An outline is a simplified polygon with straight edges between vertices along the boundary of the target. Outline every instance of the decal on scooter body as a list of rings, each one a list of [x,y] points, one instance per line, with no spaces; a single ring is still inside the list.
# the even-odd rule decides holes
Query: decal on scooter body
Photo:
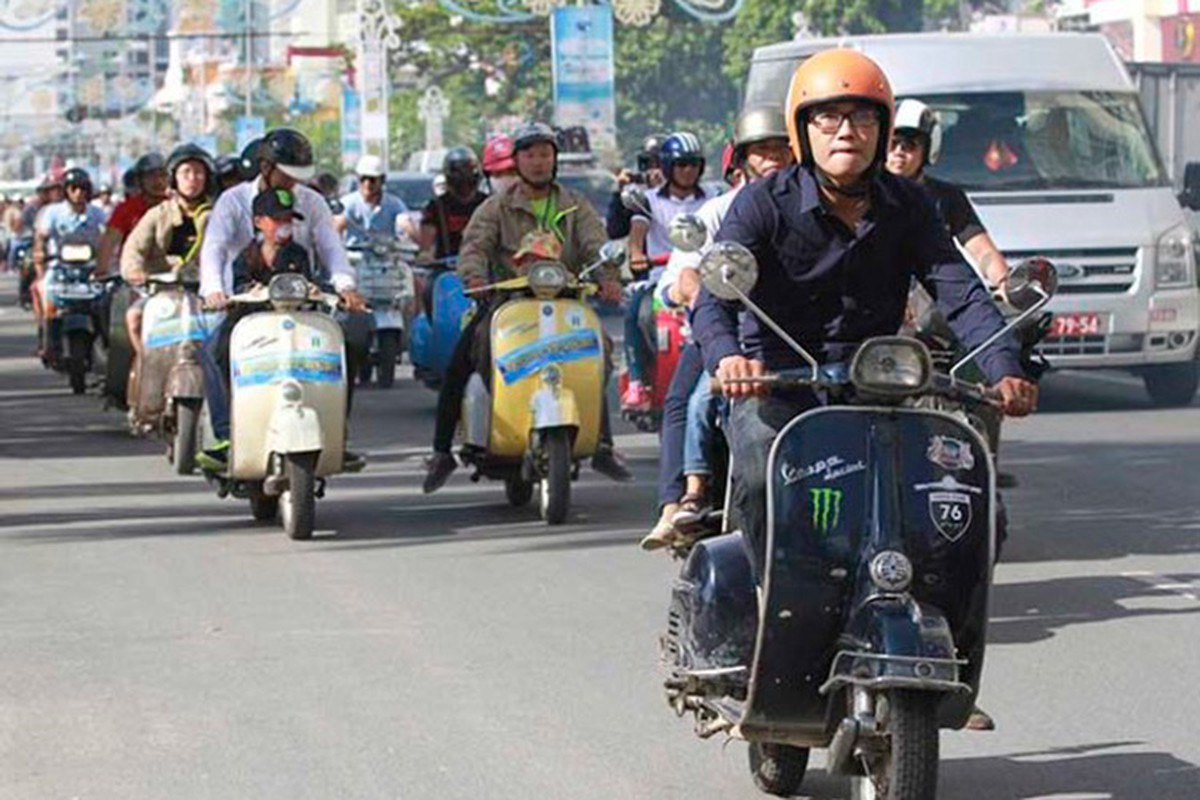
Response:
[[[599,338],[593,330],[580,330],[567,333],[545,336],[528,345],[518,348],[496,359],[496,366],[506,384],[511,384],[534,373],[552,363],[564,363],[590,357],[598,357],[601,353]]]
[[[993,554],[992,462],[980,438],[955,417],[940,412],[839,406],[813,410],[794,419],[777,437],[768,462],[768,519],[765,552],[759,552],[765,584],[748,706],[742,723],[745,730],[781,732],[817,743],[828,740],[827,713],[840,720],[843,708],[829,709],[829,698],[818,694],[838,650],[862,648],[872,653],[968,659],[958,678],[977,691],[986,620],[987,590]],[[917,606],[900,607],[896,626],[867,599],[876,593],[865,566],[881,550],[898,550],[909,557],[915,574],[909,591]],[[955,478],[925,455],[932,436],[959,440],[974,463]],[[920,614],[910,622],[911,608],[927,608],[948,620],[956,653],[941,653],[944,643],[919,631]],[[970,711],[973,695],[950,693],[941,705],[942,724],[961,725]],[[805,467],[833,461],[866,468],[847,472]],[[942,490],[957,485],[989,488],[983,492]]]
[[[271,353],[240,359],[233,367],[234,382],[238,387],[265,385],[288,379],[318,383],[325,382],[329,383],[340,382],[342,375],[342,358],[340,354],[311,350],[304,350],[284,353]]]

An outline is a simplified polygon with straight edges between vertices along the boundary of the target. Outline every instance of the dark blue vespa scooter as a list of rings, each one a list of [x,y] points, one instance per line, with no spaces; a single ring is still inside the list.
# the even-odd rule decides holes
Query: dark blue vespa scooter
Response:
[[[409,355],[414,368],[414,377],[434,389],[438,388],[446,372],[464,323],[464,317],[472,311],[473,303],[464,293],[464,286],[454,270],[458,258],[453,257],[428,264],[418,265],[414,269],[418,285],[418,295],[421,300],[421,310],[414,318],[410,335]]]
[[[740,301],[795,348],[813,369],[802,377],[766,376],[772,392],[825,389],[833,404],[798,415],[779,434],[769,453],[765,550],[760,570],[754,568],[748,540],[738,531],[699,541],[691,550],[674,585],[663,649],[670,675],[666,682],[668,701],[680,715],[691,711],[701,738],[723,733],[749,741],[751,775],[764,793],[788,796],[799,791],[811,748],[828,748],[827,770],[850,776],[855,800],[935,800],[941,728],[962,729],[970,716],[980,684],[996,533],[995,471],[986,441],[970,423],[968,409],[997,401],[991,391],[933,371],[928,350],[918,340],[888,336],[863,343],[848,370],[821,368],[746,296],[757,279],[757,266],[748,249],[722,242],[707,251],[700,268],[707,289],[722,298]],[[1010,298],[1024,300],[1025,309],[1005,330],[1015,327],[1043,307],[1054,290],[1052,271],[1042,286],[1018,268],[1010,280]],[[927,396],[944,397],[963,410],[951,412],[913,407]],[[972,360],[990,341],[962,359]]]

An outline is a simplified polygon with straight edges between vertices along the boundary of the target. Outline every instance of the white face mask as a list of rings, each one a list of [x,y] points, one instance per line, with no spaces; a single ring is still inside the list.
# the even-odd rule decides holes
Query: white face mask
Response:
[[[284,243],[290,240],[293,235],[293,225],[289,223],[289,224],[280,225],[276,227],[274,236],[277,243]]]

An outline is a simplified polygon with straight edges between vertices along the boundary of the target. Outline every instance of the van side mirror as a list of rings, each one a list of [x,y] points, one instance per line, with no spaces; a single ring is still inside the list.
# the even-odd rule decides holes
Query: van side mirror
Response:
[[[1200,211],[1200,163],[1190,162],[1185,167],[1183,187],[1179,197],[1180,202],[1183,207],[1194,211]]]

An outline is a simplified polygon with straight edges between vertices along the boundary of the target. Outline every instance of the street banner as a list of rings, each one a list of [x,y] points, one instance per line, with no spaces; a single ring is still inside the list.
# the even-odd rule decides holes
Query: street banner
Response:
[[[616,147],[616,120],[614,78],[614,47],[612,11],[610,5],[561,6],[555,8],[551,19],[552,69],[556,124],[562,128],[582,124],[588,132],[592,149],[597,152],[614,151]]]
[[[342,87],[341,125],[341,140],[342,162],[344,168],[349,170],[354,168],[362,153],[362,136],[361,95],[352,87],[343,82]]]
[[[242,150],[252,141],[263,136],[265,132],[265,119],[260,116],[243,116],[237,118],[235,124],[235,134],[238,152]]]

